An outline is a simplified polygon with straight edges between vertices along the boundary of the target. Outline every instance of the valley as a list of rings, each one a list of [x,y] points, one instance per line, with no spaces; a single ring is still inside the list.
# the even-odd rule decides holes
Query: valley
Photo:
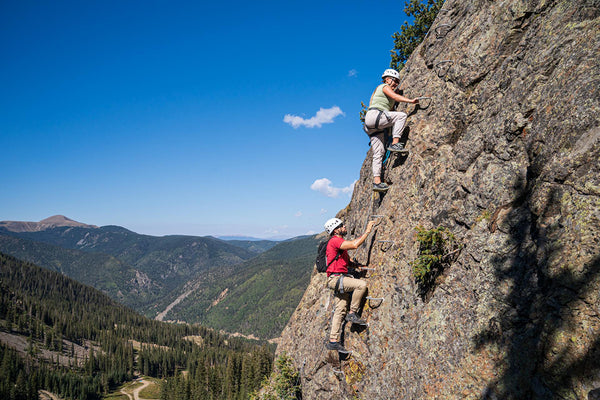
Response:
[[[0,251],[61,273],[100,290],[119,302],[150,318],[160,321],[175,321],[202,324],[215,329],[265,339],[278,337],[308,284],[317,242],[314,235],[277,242],[265,240],[219,239],[213,237],[175,236],[156,237],[138,234],[118,226],[99,227],[75,221],[63,216],[55,216],[39,222],[0,221]],[[279,276],[286,276],[282,286]]]

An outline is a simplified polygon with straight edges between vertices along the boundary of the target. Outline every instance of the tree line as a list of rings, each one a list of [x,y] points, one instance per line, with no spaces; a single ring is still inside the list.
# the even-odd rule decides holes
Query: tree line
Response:
[[[49,271],[0,253],[0,330],[27,339],[26,351],[17,351],[5,345],[0,346],[0,398],[10,400],[37,399],[39,389],[47,390],[68,399],[99,399],[123,383],[133,379],[138,373],[164,379],[163,399],[197,399],[242,398],[257,388],[264,376],[270,373],[274,349],[240,338],[227,338],[212,330],[199,326],[169,324],[148,319],[115,302],[101,292],[72,280],[56,272]],[[201,345],[195,343],[186,337],[200,338]]]

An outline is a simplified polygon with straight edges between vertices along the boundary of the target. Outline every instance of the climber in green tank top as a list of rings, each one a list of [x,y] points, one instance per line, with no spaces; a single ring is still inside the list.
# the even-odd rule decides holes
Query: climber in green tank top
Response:
[[[373,158],[372,162],[373,178],[373,191],[386,192],[390,187],[385,183],[381,181],[381,173],[383,157],[385,153],[384,140],[384,129],[388,127],[392,126],[392,135],[393,139],[392,144],[388,147],[388,151],[406,153],[400,141],[401,136],[406,122],[407,114],[403,112],[395,111],[394,112],[397,102],[418,103],[418,98],[411,99],[396,93],[399,83],[399,73],[393,69],[386,69],[382,75],[383,83],[376,88],[371,97],[368,110],[365,116],[365,132],[370,136]]]

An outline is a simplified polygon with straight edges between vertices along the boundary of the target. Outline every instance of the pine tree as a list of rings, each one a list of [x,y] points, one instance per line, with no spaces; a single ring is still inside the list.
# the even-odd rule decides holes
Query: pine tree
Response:
[[[420,44],[427,34],[444,2],[443,0],[406,0],[404,11],[408,16],[412,16],[415,18],[412,24],[406,22],[401,26],[401,30],[392,35],[394,42],[394,48],[391,52],[391,60],[390,67],[400,71],[416,47]]]

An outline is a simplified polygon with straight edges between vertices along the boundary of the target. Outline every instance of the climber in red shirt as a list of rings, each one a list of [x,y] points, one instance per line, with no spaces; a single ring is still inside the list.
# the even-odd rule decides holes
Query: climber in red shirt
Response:
[[[346,228],[341,220],[337,218],[332,218],[325,223],[325,228],[331,237],[328,243],[326,252],[327,264],[327,287],[334,290],[334,312],[329,340],[326,346],[328,350],[336,350],[342,353],[349,353],[340,342],[344,316],[346,321],[359,325],[366,325],[366,322],[357,315],[363,297],[367,290],[367,283],[348,274],[348,267],[354,267],[355,271],[361,272],[361,266],[354,264],[349,258],[347,250],[358,248],[366,239],[374,226],[375,221],[370,221],[363,235],[354,240],[345,240],[344,237],[347,233]],[[349,304],[350,312],[346,315]]]

